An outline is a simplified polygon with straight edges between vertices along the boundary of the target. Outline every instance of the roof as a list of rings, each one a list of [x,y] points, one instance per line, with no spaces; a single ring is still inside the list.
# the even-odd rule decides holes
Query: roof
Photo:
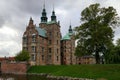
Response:
[[[43,29],[39,27],[35,27],[35,28],[38,32],[39,35],[43,37],[46,37],[46,30]]]
[[[68,33],[60,40],[70,40],[71,38],[72,33]]]
[[[4,61],[7,60],[11,61],[15,60],[15,57],[0,57],[0,61]]]
[[[51,21],[47,22],[47,24],[52,24],[57,22],[54,21]]]

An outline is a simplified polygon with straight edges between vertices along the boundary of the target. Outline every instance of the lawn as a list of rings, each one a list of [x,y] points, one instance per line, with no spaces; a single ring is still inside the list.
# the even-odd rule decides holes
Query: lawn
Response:
[[[94,79],[103,78],[109,80],[120,80],[120,64],[103,64],[105,65],[99,64],[95,64],[93,65],[57,65],[59,66],[54,65],[40,66],[33,66],[28,69],[28,73],[48,73],[52,75],[59,76],[68,76],[72,77],[85,78],[89,78]]]

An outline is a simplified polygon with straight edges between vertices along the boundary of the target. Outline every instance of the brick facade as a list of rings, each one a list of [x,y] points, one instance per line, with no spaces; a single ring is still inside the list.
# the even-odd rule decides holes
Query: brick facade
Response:
[[[66,64],[67,65],[72,64],[76,64],[76,56],[74,55],[75,49],[75,40],[73,39],[69,39],[71,40],[63,40],[61,41],[61,45],[62,49],[61,47],[62,53],[61,51],[62,57],[62,64]]]
[[[11,62],[6,63],[8,62],[2,62],[1,65],[1,72],[4,73],[10,73],[21,74],[26,73],[27,69],[27,63],[26,62],[14,63],[16,62],[12,63],[13,62],[9,63]]]
[[[77,64],[96,64],[96,61],[94,56],[92,56],[88,55],[88,56],[77,57]]]

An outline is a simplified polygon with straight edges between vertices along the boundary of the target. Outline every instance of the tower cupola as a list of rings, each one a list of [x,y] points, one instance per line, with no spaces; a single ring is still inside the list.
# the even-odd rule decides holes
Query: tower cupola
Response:
[[[41,20],[42,23],[46,23],[48,18],[47,19],[47,14],[45,8],[45,3],[43,8]]]
[[[55,10],[54,12],[54,8],[53,6],[52,16],[51,17],[51,21],[56,21],[54,22],[58,21],[56,19]]]
[[[69,33],[73,33],[73,31],[71,25],[69,27]]]

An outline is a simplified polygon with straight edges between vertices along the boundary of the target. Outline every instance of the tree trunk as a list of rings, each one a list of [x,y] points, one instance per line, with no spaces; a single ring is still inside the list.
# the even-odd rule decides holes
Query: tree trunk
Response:
[[[100,52],[96,51],[95,56],[96,60],[96,64],[100,64],[100,58],[99,53]]]

